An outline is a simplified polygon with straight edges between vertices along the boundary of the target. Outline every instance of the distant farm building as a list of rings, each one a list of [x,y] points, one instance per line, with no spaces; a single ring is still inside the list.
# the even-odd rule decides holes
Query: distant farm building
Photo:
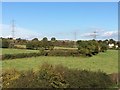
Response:
[[[113,44],[108,44],[108,45],[110,49],[115,48],[117,49],[118,48],[118,44],[111,43]]]
[[[108,45],[110,47],[108,48],[113,48],[115,45],[113,43]]]

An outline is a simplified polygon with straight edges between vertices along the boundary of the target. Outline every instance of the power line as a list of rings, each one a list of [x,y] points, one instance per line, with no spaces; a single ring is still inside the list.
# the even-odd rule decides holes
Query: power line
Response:
[[[77,32],[74,32],[74,39],[76,42],[77,36]]]
[[[97,36],[97,31],[95,31],[92,33],[91,34],[90,36],[94,37],[92,38],[96,40],[96,38],[98,35]]]
[[[14,40],[15,36],[15,22],[13,18],[12,23],[12,37]]]
[[[93,34],[94,32],[93,37],[96,41],[97,32],[96,31],[93,32]]]
[[[76,47],[77,35],[77,31],[76,31],[72,34],[74,34],[74,47]]]

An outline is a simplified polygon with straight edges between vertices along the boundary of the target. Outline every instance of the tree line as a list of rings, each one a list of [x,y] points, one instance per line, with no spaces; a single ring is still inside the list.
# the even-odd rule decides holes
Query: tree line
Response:
[[[26,40],[19,38],[15,40],[14,40],[10,38],[1,38],[0,40],[1,44],[0,47],[3,48],[15,48],[14,45],[16,44],[25,45],[26,47],[26,49],[39,50],[53,50],[55,46],[61,47],[59,46],[66,47],[72,47],[76,46],[78,48],[78,52],[80,52],[82,54],[87,56],[87,55],[89,56],[94,55],[100,52],[104,52],[108,49],[108,45],[109,43],[118,44],[118,46],[120,46],[120,42],[118,42],[112,39],[108,40],[102,40],[104,41],[100,40],[79,40],[75,42],[75,41],[60,40],[56,40],[56,38],[54,37],[50,38],[52,39],[50,40],[49,41],[47,37],[44,37],[42,40],[38,40],[38,38],[35,38],[31,40]]]

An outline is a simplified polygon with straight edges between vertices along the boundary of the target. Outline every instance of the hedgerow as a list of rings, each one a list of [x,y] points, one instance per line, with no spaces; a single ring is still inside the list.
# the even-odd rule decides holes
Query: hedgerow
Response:
[[[46,52],[41,52],[43,53],[39,52],[37,53],[24,53],[12,54],[6,54],[2,55],[2,60],[12,59],[21,58],[36,57],[39,56],[45,56]]]
[[[76,50],[63,50],[57,49],[59,50],[52,50],[48,52],[48,56],[80,56],[80,53]]]
[[[80,56],[80,53],[78,51],[74,50],[51,50],[47,51],[43,50],[39,50],[41,51],[37,53],[25,53],[11,54],[6,54],[2,55],[2,60],[6,60],[20,58],[26,58],[31,57],[44,56]]]

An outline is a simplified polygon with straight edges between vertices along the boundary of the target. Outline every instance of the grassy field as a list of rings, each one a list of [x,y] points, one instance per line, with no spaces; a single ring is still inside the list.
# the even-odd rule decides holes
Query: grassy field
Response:
[[[2,49],[2,54],[11,54],[22,53],[26,53],[39,52],[39,50],[32,50],[20,49]],[[0,50],[1,50],[1,49],[0,48]]]
[[[26,45],[14,45],[15,47],[22,48],[26,49]]]
[[[44,56],[29,58],[18,59],[10,60],[0,61],[1,64],[2,62],[2,66],[3,70],[8,69],[12,69],[14,68],[18,70],[30,70],[28,69],[38,70],[38,69],[43,63],[47,63],[46,62],[54,65],[61,64],[66,67],[73,69],[83,69],[95,71],[100,70],[109,74],[112,73],[116,73],[118,70],[118,51],[116,50],[108,50],[107,52],[103,53],[99,53],[99,54],[92,57],[85,57],[87,58],[83,57],[60,57]],[[12,50],[11,52],[13,53]],[[5,51],[4,52],[5,54]]]
[[[65,47],[54,47],[54,49],[68,49],[73,50],[77,50],[79,48],[75,48]]]
[[[10,49],[5,48],[4,49],[0,49],[1,53],[0,54],[11,54],[22,53],[26,53],[39,52],[39,50],[33,50],[21,49],[12,49],[8,48]],[[53,49],[70,49],[74,50],[78,48],[70,48],[60,47],[56,47]],[[24,45],[20,45],[22,47],[26,47]],[[18,44],[18,46],[19,46],[19,45]]]

